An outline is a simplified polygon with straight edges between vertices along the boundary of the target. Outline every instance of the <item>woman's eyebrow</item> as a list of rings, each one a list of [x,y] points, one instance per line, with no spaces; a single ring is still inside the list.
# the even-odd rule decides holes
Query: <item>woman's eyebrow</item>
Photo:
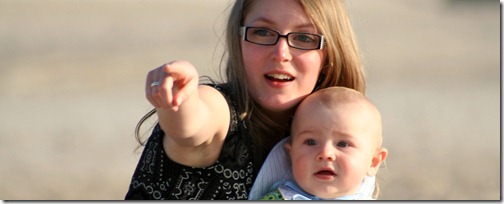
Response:
[[[275,25],[276,23],[268,18],[264,17],[260,17],[256,19],[255,19],[251,22],[252,24],[257,23],[262,23],[271,24]]]
[[[278,25],[276,22],[266,17],[257,17],[259,18],[255,19],[251,22],[252,24],[257,23],[263,23],[275,26]],[[309,23],[302,23],[304,24],[295,25],[294,28],[297,29],[311,29],[316,30],[316,28],[313,24]]]
[[[295,28],[300,29],[304,29],[304,28],[308,29],[312,29],[316,30],[316,28],[313,24],[309,23],[304,23],[306,24],[302,24],[295,26]]]

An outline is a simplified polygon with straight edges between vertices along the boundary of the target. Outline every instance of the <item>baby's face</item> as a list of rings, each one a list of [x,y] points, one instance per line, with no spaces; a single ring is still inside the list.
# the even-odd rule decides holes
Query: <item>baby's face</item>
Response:
[[[373,157],[380,143],[379,138],[381,121],[374,116],[374,112],[365,107],[362,103],[345,103],[332,108],[313,102],[297,110],[293,123],[292,136],[292,143],[287,145],[292,161],[294,178],[301,188],[309,193],[322,198],[332,198],[356,193],[365,175],[372,176],[369,171]]]

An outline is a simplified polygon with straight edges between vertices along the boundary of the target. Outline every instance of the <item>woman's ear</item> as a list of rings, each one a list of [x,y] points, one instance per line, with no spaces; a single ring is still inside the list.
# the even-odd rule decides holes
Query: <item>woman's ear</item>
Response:
[[[385,160],[387,156],[388,152],[388,150],[384,148],[381,148],[376,151],[374,156],[372,158],[371,165],[367,172],[367,176],[375,176],[377,173],[380,166]]]

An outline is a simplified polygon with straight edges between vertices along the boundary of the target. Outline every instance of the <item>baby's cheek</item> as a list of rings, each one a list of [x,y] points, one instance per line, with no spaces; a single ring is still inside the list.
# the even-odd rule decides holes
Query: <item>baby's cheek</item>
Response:
[[[306,157],[300,156],[296,156],[292,159],[292,163],[293,171],[295,171],[301,173],[305,172],[308,168],[308,166],[310,163],[311,162],[307,161]]]

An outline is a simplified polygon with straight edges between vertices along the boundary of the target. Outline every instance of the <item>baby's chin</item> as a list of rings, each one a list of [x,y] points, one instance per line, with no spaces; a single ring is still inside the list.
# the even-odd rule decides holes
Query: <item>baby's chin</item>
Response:
[[[355,194],[356,193],[352,190],[353,191],[343,191],[340,189],[335,188],[337,187],[327,186],[324,188],[320,188],[320,186],[316,189],[305,189],[306,192],[313,195],[323,199],[333,199],[339,197],[351,195]]]

